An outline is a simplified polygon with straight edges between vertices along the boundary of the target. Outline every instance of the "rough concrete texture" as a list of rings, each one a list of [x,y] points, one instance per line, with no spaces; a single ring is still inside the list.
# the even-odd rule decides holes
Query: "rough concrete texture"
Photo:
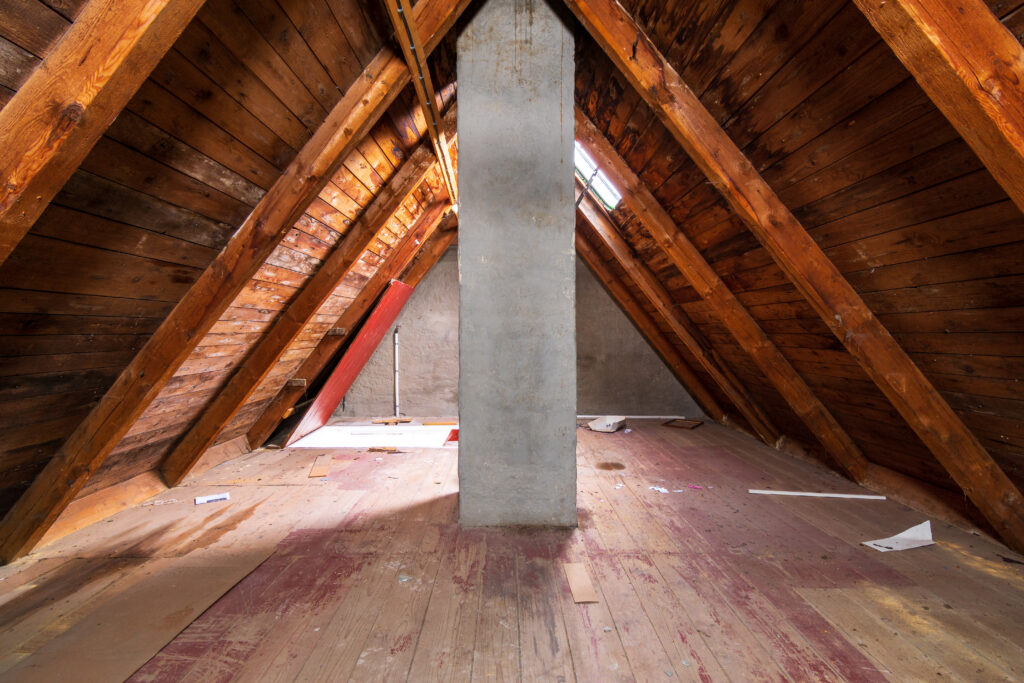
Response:
[[[574,37],[563,12],[543,0],[486,0],[461,32],[457,47],[460,214],[459,243],[460,295],[460,522],[464,525],[576,525],[575,421],[576,409],[573,140]]]
[[[702,412],[582,261],[576,260],[577,409],[580,414],[651,415],[701,416]],[[455,247],[451,248],[421,282],[400,315],[401,406],[403,414],[413,417],[458,415],[458,276]],[[393,413],[393,361],[392,328],[352,387],[336,415],[348,417],[382,416]]]
[[[579,413],[589,415],[660,415],[703,416],[701,410],[653,349],[649,345],[583,262],[577,260],[577,404]]]

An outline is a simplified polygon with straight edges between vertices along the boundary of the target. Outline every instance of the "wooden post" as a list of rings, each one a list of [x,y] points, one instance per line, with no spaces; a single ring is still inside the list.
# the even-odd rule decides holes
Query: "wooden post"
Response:
[[[376,56],[222,250],[202,274],[93,409],[0,522],[0,558],[6,563],[27,553],[82,488],[142,412],[149,406],[187,357],[308,206],[350,152],[409,81],[410,75],[403,59],[385,47]],[[427,50],[434,48],[470,0],[422,0],[415,9],[416,19],[427,38]]]
[[[1018,40],[993,14],[983,0],[855,0],[856,4],[937,107],[957,130],[1018,207],[1024,212],[1024,50]]]
[[[741,346],[747,352],[790,407],[803,421],[842,470],[855,481],[862,482],[869,463],[854,442],[725,284],[695,246],[678,227],[646,186],[581,110],[576,108],[576,137],[622,193],[623,201],[644,225],[661,248]]]
[[[201,6],[204,0],[89,0],[74,23],[0,113],[0,214],[0,264],[3,263],[179,36]]]
[[[779,431],[745,391],[737,378],[719,358],[715,358],[706,341],[684,312],[676,308],[669,294],[653,274],[635,255],[607,216],[589,196],[580,203],[578,212],[613,255],[627,274],[648,299],[678,338],[716,383],[764,442],[774,447],[780,438]]]
[[[335,327],[353,331],[390,281],[404,271],[418,253],[421,258],[409,269],[417,271],[418,277],[405,276],[402,280],[414,288],[421,278],[437,261],[454,239],[455,214],[450,214],[436,230],[433,237],[422,243],[409,239],[403,239],[393,253],[364,286],[337,321]],[[248,432],[248,441],[255,447],[263,445],[305,390],[298,388],[285,386],[267,406]],[[328,364],[348,338],[341,336],[325,336],[294,374],[292,378],[301,378],[312,382]]]
[[[634,324],[673,372],[681,383],[709,417],[718,422],[723,422],[725,418],[724,412],[714,397],[705,387],[676,349],[674,344],[661,332],[654,320],[648,315],[622,282],[618,279],[601,258],[599,253],[578,231],[576,237],[576,251],[598,279],[615,299]]]
[[[565,0],[575,14],[713,184],[842,343],[1010,547],[1024,552],[1024,501],[1020,492],[953,410],[902,349],[806,231],[623,8],[614,0]]]

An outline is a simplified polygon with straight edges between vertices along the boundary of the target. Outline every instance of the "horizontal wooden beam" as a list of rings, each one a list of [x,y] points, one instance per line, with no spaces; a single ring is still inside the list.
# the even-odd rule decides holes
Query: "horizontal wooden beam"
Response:
[[[851,286],[626,11],[614,0],[565,0],[571,9],[678,141],[824,321],[1009,546],[1024,552],[1024,497],[961,419],[912,361]]]
[[[202,5],[204,0],[90,0],[65,34],[0,113],[0,227],[0,264],[3,263],[152,71]]]
[[[376,273],[370,278],[339,318],[335,325],[353,331],[392,279],[403,273],[421,250],[434,248],[439,244],[448,245],[455,234],[456,214],[449,214],[435,229],[432,239],[421,241],[414,235],[407,234]],[[284,387],[270,402],[248,432],[248,441],[255,447],[263,444],[293,407],[296,401],[305,393],[304,389]],[[303,378],[312,383],[329,363],[345,342],[346,338],[325,336],[294,374],[293,378]],[[415,287],[418,280],[405,282]]]
[[[588,196],[579,203],[578,212],[593,232],[610,251],[628,276],[648,300],[678,339],[713,380],[764,442],[774,447],[781,435],[776,427],[744,389],[739,381],[721,359],[717,358],[692,321],[676,306],[667,290],[647,267],[634,253],[605,212]]]
[[[598,280],[614,298],[632,322],[655,350],[687,391],[699,405],[707,416],[718,422],[725,422],[725,413],[715,398],[704,386],[667,336],[662,333],[653,319],[645,312],[640,304],[601,258],[599,253],[577,230],[576,239],[576,252],[588,266]]]
[[[255,273],[343,161],[408,82],[411,77],[402,57],[383,47],[221,251],[191,287],[145,345],[0,522],[0,559],[7,562],[28,553],[65,507],[70,503],[143,411],[149,406],[187,357]],[[415,9],[417,22],[427,37],[427,51],[437,44],[470,0],[422,0]]]
[[[958,131],[1018,207],[1024,212],[1024,50],[1018,40],[995,16],[983,0],[855,0],[856,4],[937,107]]]
[[[576,114],[576,137],[622,193],[623,201],[647,229],[655,241],[738,343],[750,356],[793,411],[807,426],[839,467],[855,481],[863,481],[869,463],[854,442],[717,274],[697,248],[677,226],[647,187],[586,115],[577,107]]]

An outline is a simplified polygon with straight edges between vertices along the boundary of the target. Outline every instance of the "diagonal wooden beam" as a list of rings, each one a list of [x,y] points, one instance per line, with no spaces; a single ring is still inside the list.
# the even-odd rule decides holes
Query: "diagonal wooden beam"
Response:
[[[731,206],[842,343],[1010,547],[1024,552],[1024,498],[1005,473],[894,339],[833,264],[624,9],[614,0],[566,0],[567,4]]]
[[[8,562],[29,552],[149,404],[153,401],[189,354],[254,274],[344,160],[411,78],[404,60],[388,48],[383,48],[368,66],[222,250],[191,287],[145,345],[0,522],[0,559]],[[422,0],[415,9],[417,22],[427,37],[427,50],[434,48],[470,0]]]
[[[458,196],[456,178],[449,152],[448,145],[427,60],[416,22],[414,18],[409,0],[384,0],[395,34],[413,78],[413,83],[427,122],[427,130],[442,171],[442,176],[453,203],[458,204]]]
[[[275,365],[291,343],[301,332],[375,239],[378,232],[421,184],[429,172],[436,167],[429,145],[421,145],[401,167],[391,181],[374,200],[266,333],[262,336],[227,382],[208,403],[189,429],[164,460],[160,471],[168,486],[175,486],[184,478],[223,428],[244,404]],[[439,222],[444,205],[431,209]]]
[[[333,328],[341,330],[346,334],[335,336],[325,336],[294,374],[293,378],[307,381],[305,386],[284,386],[267,406],[248,432],[247,439],[251,447],[258,447],[268,439],[288,412],[305,392],[307,384],[311,384],[330,362],[391,280],[406,272],[402,279],[406,284],[415,287],[455,239],[457,222],[455,214],[449,214],[435,230],[431,238],[424,241],[404,238],[381,267],[363,287],[336,322]]]
[[[718,422],[723,422],[726,418],[724,412],[712,394],[706,389],[667,336],[662,333],[653,319],[648,315],[622,282],[615,275],[602,259],[597,251],[577,230],[575,243],[577,253],[618,303],[688,392],[698,403],[706,415]]]
[[[855,0],[856,4],[933,102],[968,143],[1019,209],[1024,210],[1024,49],[1014,35],[998,20],[983,0]]]
[[[578,213],[586,222],[593,232],[610,251],[623,269],[656,310],[675,335],[710,376],[765,443],[775,446],[781,435],[779,431],[744,389],[738,379],[716,355],[684,312],[676,307],[669,293],[649,269],[635,254],[607,215],[588,195],[579,204]]]
[[[0,113],[0,218],[0,264],[2,264],[158,63],[202,5],[204,0],[90,0],[65,34]]]
[[[862,482],[870,465],[852,439],[836,420],[704,258],[698,249],[677,226],[655,197],[585,114],[577,107],[575,136],[622,193],[623,201],[645,226],[659,246],[757,365],[783,398],[844,472],[855,481]]]

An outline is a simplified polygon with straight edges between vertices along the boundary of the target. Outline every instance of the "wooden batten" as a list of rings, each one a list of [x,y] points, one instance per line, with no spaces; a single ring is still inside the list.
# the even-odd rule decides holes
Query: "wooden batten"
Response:
[[[684,313],[673,304],[670,294],[644,264],[636,257],[609,218],[590,197],[586,197],[579,205],[578,212],[595,234],[612,253],[623,269],[653,306],[681,343],[686,347],[764,442],[773,446],[779,439],[781,434],[771,421],[747,393],[737,378],[721,360],[715,356],[697,328]]]
[[[4,262],[169,49],[202,5],[204,0],[89,0],[62,39],[0,112],[0,179],[0,265]]]
[[[8,562],[29,552],[89,479],[136,420],[160,392],[202,338],[262,264],[353,149],[411,78],[404,60],[388,48],[380,50],[314,134],[219,253],[76,430],[69,437],[0,523],[0,559]],[[414,12],[428,51],[433,50],[470,0],[454,3],[426,0],[417,5]]]
[[[1024,551],[1024,497],[956,413],[912,361],[851,286],[627,12],[614,0],[566,0],[569,7],[712,183],[841,342],[1010,547]]]
[[[417,230],[410,230],[386,261],[370,279],[340,317],[334,326],[352,330],[360,322],[391,280],[401,274],[423,248],[441,243],[447,248],[451,238],[445,238],[454,234],[455,214],[450,214],[443,220],[437,215],[438,223],[417,223]],[[248,432],[249,444],[262,445],[306,390],[296,387],[284,387],[270,402]],[[324,336],[292,377],[299,378],[312,382],[324,369],[348,338]],[[443,252],[443,248],[436,256],[434,264]],[[415,287],[418,281],[405,283]]]
[[[663,251],[707,304],[740,345],[750,356],[794,412],[800,417],[840,468],[855,481],[861,482],[870,464],[851,438],[761,328],[701,254],[697,248],[676,225],[654,196],[588,118],[576,108],[576,136],[623,193],[623,201],[640,219]]]
[[[926,0],[855,0],[856,4],[938,108],[971,147],[1017,206],[1024,212],[1024,49],[1018,40],[993,14],[983,0],[958,0],[954,2],[930,2]]]
[[[610,293],[633,323],[672,371],[680,382],[707,415],[716,421],[723,422],[725,417],[723,409],[714,397],[706,388],[676,349],[674,344],[659,329],[653,318],[647,314],[625,286],[602,260],[596,249],[577,231],[575,243],[577,253],[583,260],[606,289]]]

